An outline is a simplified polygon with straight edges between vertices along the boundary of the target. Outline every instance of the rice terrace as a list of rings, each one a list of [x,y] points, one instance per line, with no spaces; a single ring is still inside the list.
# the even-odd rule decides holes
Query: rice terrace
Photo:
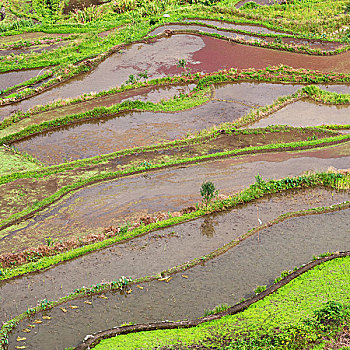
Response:
[[[329,350],[350,350],[350,0],[0,0],[0,350],[114,350],[118,349]]]

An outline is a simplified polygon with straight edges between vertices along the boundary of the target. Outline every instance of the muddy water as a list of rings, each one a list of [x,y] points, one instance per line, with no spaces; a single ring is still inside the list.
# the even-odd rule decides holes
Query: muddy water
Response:
[[[34,77],[38,76],[42,69],[29,69],[31,70],[16,71],[4,73],[0,73],[0,90],[4,90],[8,88],[9,87],[13,86],[30,79]],[[0,106],[0,115],[1,117],[2,113],[2,109]],[[0,117],[0,121],[2,118]]]
[[[243,83],[216,85],[214,101],[189,111],[173,113],[135,112],[122,113],[112,117],[79,123],[37,135],[19,142],[15,144],[19,149],[35,156],[47,164],[55,164],[70,160],[89,157],[131,147],[148,145],[154,143],[183,137],[189,132],[196,131],[226,122],[230,122],[246,114],[251,108],[270,104],[280,96],[294,93],[302,85],[261,83]],[[107,96],[82,103],[40,114],[29,120],[24,120],[4,132],[8,133],[18,131],[34,122],[38,123],[65,115],[82,112],[100,106],[109,106],[127,99],[136,99],[157,101],[160,97],[168,96],[179,92],[183,87],[175,86],[170,90],[163,88],[157,90],[139,89],[126,93]],[[338,88],[349,89],[346,85]],[[187,88],[193,88],[193,84]]]
[[[200,201],[199,188],[204,181],[212,181],[221,193],[234,193],[246,187],[255,182],[255,176],[259,173],[264,179],[296,176],[308,170],[319,171],[326,170],[331,166],[342,169],[349,168],[350,160],[350,143],[339,146],[318,150],[291,153],[285,152],[248,156],[174,168],[167,169],[98,184],[83,189],[57,203],[31,219],[24,222],[17,227],[12,227],[1,231],[0,252],[12,252],[17,250],[21,247],[36,246],[38,242],[43,243],[43,237],[51,237],[55,239],[61,239],[71,235],[84,234],[108,227],[124,220],[129,220],[133,223],[134,218],[160,211],[176,211]]]
[[[112,117],[75,124],[62,128],[44,133],[16,143],[16,147],[23,151],[34,155],[39,159],[47,164],[52,164],[109,153],[128,148],[139,146],[144,146],[185,137],[188,132],[194,132],[214,126],[224,122],[230,122],[241,117],[248,112],[250,108],[244,105],[227,102],[209,101],[208,103],[192,110],[174,113],[136,112],[122,113]]]
[[[143,237],[96,252],[58,266],[46,271],[6,282],[0,282],[0,300],[4,301],[0,305],[0,322],[11,318],[31,306],[35,306],[38,300],[46,299],[51,300],[57,300],[80,286],[96,284],[105,281],[115,280],[118,276],[125,275],[135,278],[153,274],[209,253],[233,240],[258,225],[257,214],[264,224],[284,213],[322,206],[328,206],[350,200],[350,193],[344,192],[336,192],[318,188],[301,191],[287,192],[262,199],[250,204],[238,207],[228,212],[212,215],[165,229],[159,230]],[[16,295],[16,302],[11,301],[10,295]]]
[[[156,103],[164,99],[170,99],[176,95],[189,93],[195,86],[193,83],[189,85],[178,85],[155,87],[157,86],[140,88],[105,96],[100,97],[63,107],[36,114],[29,119],[24,119],[21,121],[0,132],[0,137],[17,132],[28,126],[41,123],[45,121],[53,120],[60,117],[73,114],[83,113],[94,108],[103,106],[108,107],[114,104],[117,104],[127,100],[132,101],[132,100],[149,101]]]
[[[136,75],[147,70],[149,78],[153,78],[182,73],[184,70],[176,66],[180,59],[185,59],[194,71],[199,71],[203,70],[204,63],[192,60],[193,53],[205,47],[205,42],[199,37],[188,35],[171,37],[170,39],[164,38],[150,44],[135,44],[128,47],[120,53],[114,54],[98,65],[96,69],[87,74],[82,75],[41,94],[32,98],[13,105],[0,108],[0,115],[8,115],[14,111],[19,109],[25,111],[34,106],[46,104],[58,99],[73,98],[85,93],[98,92],[118,86],[126,82],[131,74]]]
[[[27,32],[29,33],[24,33],[15,35],[7,36],[0,36],[0,44],[13,42],[23,40],[34,40],[46,38],[50,38],[65,37],[70,35],[72,34],[65,34],[61,33],[59,34],[55,34],[40,32]]]
[[[262,26],[256,25],[245,24],[225,22],[223,21],[210,20],[202,19],[186,19],[183,21],[191,23],[194,22],[199,22],[205,24],[216,26],[216,27],[221,28],[236,30],[248,31],[253,33],[270,34],[285,34],[284,32],[272,30]]]
[[[274,42],[276,39],[272,37],[263,37],[246,34],[242,34],[228,31],[225,31],[213,28],[200,25],[192,25],[188,26],[179,24],[168,24],[160,27],[151,32],[150,35],[156,35],[162,33],[166,30],[193,30],[205,33],[212,33],[225,37],[232,39],[242,39],[247,41]],[[293,45],[302,45],[307,46],[311,48],[318,49],[325,51],[332,51],[343,46],[343,45],[337,42],[327,42],[323,41],[302,39],[285,37],[280,39],[284,44]]]
[[[188,68],[195,72],[210,72],[233,67],[241,69],[254,67],[258,69],[273,65],[283,64],[297,68],[317,69],[323,71],[350,72],[350,52],[328,57],[319,57],[242,45],[213,38],[195,35],[184,35],[180,34],[157,40],[151,44],[138,44],[132,45],[125,50],[123,54],[117,53],[113,55],[100,64],[97,68],[88,74],[83,75],[32,98],[13,105],[0,108],[0,115],[5,116],[19,109],[25,111],[38,104],[46,104],[60,98],[76,97],[84,93],[88,93],[92,91],[98,92],[121,84],[127,80],[130,74],[137,74],[147,70],[149,78],[182,73],[183,69],[176,66],[180,59],[186,59]]]
[[[36,53],[40,53],[44,51],[51,51],[60,47],[62,47],[68,44],[68,42],[60,42],[62,43],[57,43],[49,45],[41,45],[18,49],[0,49],[0,56],[5,56],[13,54],[15,55],[24,54]]]
[[[70,12],[71,12],[76,9],[80,9],[81,10],[87,7],[96,6],[97,6],[107,1],[97,0],[70,0],[63,10],[63,14],[67,14]]]
[[[274,102],[278,97],[293,94],[303,85],[289,84],[259,83],[255,82],[248,83],[247,81],[242,83],[232,83],[216,85],[215,88],[215,99],[241,103],[258,107],[268,105]]]
[[[133,286],[133,292],[128,295],[119,295],[119,293],[106,293],[108,299],[91,298],[92,305],[87,305],[81,299],[61,305],[69,311],[65,313],[58,308],[46,312],[52,319],[36,326],[31,333],[23,333],[22,329],[28,326],[28,321],[21,322],[9,339],[9,350],[15,349],[17,336],[25,336],[27,349],[63,349],[68,346],[74,346],[88,334],[127,322],[135,323],[168,320],[190,319],[201,316],[204,310],[222,303],[234,304],[244,297],[249,296],[256,286],[270,284],[284,270],[288,270],[307,262],[315,255],[328,251],[350,250],[350,209],[337,212],[289,219],[260,232],[258,242],[257,235],[249,238],[223,255],[201,266],[196,267],[186,272],[187,279],[178,274],[168,283],[156,281],[143,285],[143,291]],[[79,306],[74,310],[70,309],[70,305]],[[346,290],[343,298],[348,298]]]
[[[308,100],[302,100],[289,105],[273,114],[251,125],[250,127],[265,127],[268,125],[288,125],[297,127],[302,126],[318,126],[326,124],[336,124],[345,125],[350,123],[350,105],[331,106],[318,103]]]

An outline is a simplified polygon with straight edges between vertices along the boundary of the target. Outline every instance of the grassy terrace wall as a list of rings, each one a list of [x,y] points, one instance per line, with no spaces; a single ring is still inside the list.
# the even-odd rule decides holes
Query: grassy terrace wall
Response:
[[[113,244],[146,234],[153,230],[169,226],[200,217],[209,213],[230,209],[240,204],[249,202],[265,195],[284,191],[289,189],[306,188],[316,186],[324,186],[339,189],[349,189],[350,185],[350,176],[336,173],[317,173],[312,175],[296,177],[297,178],[287,178],[280,180],[271,180],[267,182],[263,181],[250,186],[249,188],[227,199],[215,201],[207,208],[201,208],[188,214],[172,218],[147,225],[141,225],[140,227],[127,231],[123,231],[119,234],[115,233],[103,240],[92,244],[84,245],[68,251],[62,253],[59,246],[46,251],[46,253],[34,250],[30,250],[20,253],[24,260],[28,259],[24,265],[14,266],[10,268],[2,268],[0,271],[0,280],[7,280],[11,278],[47,268],[65,261],[70,260],[96,250],[107,247]],[[7,257],[3,255],[2,259],[11,259],[11,253]],[[345,203],[336,208],[338,209],[349,204]],[[238,244],[239,240],[232,243],[234,245]],[[256,231],[252,230],[249,235]],[[227,250],[232,246],[228,245]],[[323,208],[319,209],[322,213]],[[222,249],[219,253],[222,254]]]
[[[126,16],[116,20],[115,18],[110,23],[100,24],[103,29],[119,27],[117,32],[103,39],[97,39],[95,34],[88,34],[84,43],[77,46],[78,50],[67,48],[61,48],[52,52],[36,55],[34,60],[31,56],[25,55],[26,59],[15,59],[3,60],[1,67],[1,71],[5,72],[17,69],[44,67],[60,65],[60,69],[57,72],[57,76],[37,89],[26,89],[16,94],[8,96],[2,103],[19,100],[26,98],[53,86],[78,74],[89,71],[100,61],[106,58],[109,54],[118,50],[120,44],[129,44],[133,42],[137,42],[144,39],[150,31],[166,23],[165,18],[156,15],[152,20],[152,23],[141,18],[139,22],[130,22],[130,18]],[[258,20],[251,20],[247,19],[243,21],[238,17],[236,12],[233,17],[223,13],[219,18],[215,10],[223,11],[214,7],[214,12],[210,7],[200,6],[196,5],[185,9],[178,8],[172,10],[172,18],[176,18],[175,23],[183,23],[182,20],[186,18],[195,18],[223,20],[233,21],[233,23],[245,23],[258,25],[262,24],[269,28],[280,30],[281,28],[275,28],[276,24],[263,23]],[[346,40],[343,47],[329,52],[310,48],[304,45],[292,46],[294,45],[286,45],[277,41],[267,43],[255,41],[243,41],[239,39],[233,41],[246,44],[296,52],[301,52],[311,54],[334,54],[342,52],[348,49]],[[46,25],[31,27],[27,31],[62,32],[60,33],[92,32],[96,31],[96,24],[89,24],[83,27],[78,24],[63,24],[59,25],[53,25],[51,29]],[[260,36],[281,38],[290,36],[302,39],[308,35],[297,35],[285,33],[287,34],[270,34],[266,35],[254,34],[258,37]],[[2,92],[3,95],[15,91],[14,86]],[[225,38],[216,34],[201,33],[204,35],[210,35],[224,39]],[[236,32],[244,34],[249,32],[234,30]],[[21,85],[22,86],[29,85],[29,82]],[[23,27],[18,33],[24,32]],[[325,39],[320,36],[318,40]],[[11,32],[12,35],[17,32]],[[98,43],[96,46],[96,39]]]
[[[256,333],[260,333],[260,337],[267,336],[259,328],[259,326],[263,327],[261,320],[267,313],[262,304],[269,306],[268,299],[265,303],[259,302],[273,293],[278,292],[277,298],[281,303],[281,295],[284,295],[284,301],[289,298],[287,291],[291,289],[294,293],[293,287],[288,285],[292,280],[307,281],[309,275],[319,276],[320,279],[326,278],[331,280],[333,276],[323,276],[322,264],[329,266],[337,266],[338,262],[328,263],[335,259],[343,261],[349,265],[349,260],[350,252],[341,252],[318,258],[289,273],[285,277],[276,279],[275,283],[265,290],[249,299],[244,301],[229,308],[225,311],[193,320],[172,322],[168,321],[154,323],[122,326],[99,332],[91,336],[76,347],[75,350],[85,350],[94,348],[99,349],[110,349],[120,346],[124,349],[133,349],[139,345],[145,348],[153,348],[152,343],[155,346],[177,343],[187,344],[205,342],[205,336],[215,338],[221,333],[234,338],[233,331],[229,332],[227,328],[223,327],[221,328],[216,321],[221,320],[221,325],[226,323],[231,324],[234,331],[236,329],[232,315],[236,315],[235,319],[239,325],[238,317],[244,318],[244,311],[254,304],[254,309],[250,308],[248,313],[253,314],[255,318],[257,330],[253,331],[252,327],[245,330],[246,337],[259,338]],[[273,311],[277,319],[275,323],[276,327],[280,327],[280,332],[279,339],[273,339],[272,344],[280,343],[279,345],[283,347],[283,343],[287,343],[286,336],[287,330],[285,325],[280,324],[276,310]],[[308,341],[313,340],[315,329],[301,326],[299,338],[304,336]],[[107,342],[103,342],[103,346],[97,346],[102,340],[114,337],[119,336]],[[183,329],[197,327],[203,325],[199,329],[188,332]],[[318,339],[323,336],[318,329]],[[249,349],[255,349],[254,342],[251,342],[252,347]],[[303,305],[306,309],[310,309],[310,305]],[[298,338],[287,339],[297,342]],[[121,336],[130,334],[130,336],[123,337],[118,341]],[[310,271],[307,277],[302,275]],[[320,265],[318,270],[311,271]],[[134,335],[135,333],[146,332],[141,334]],[[293,315],[293,310],[288,311]],[[305,301],[301,301],[302,304],[306,304]],[[198,333],[202,331],[205,335]],[[330,298],[333,293],[329,293]],[[211,328],[211,332],[206,333]],[[163,331],[168,329],[168,333]],[[324,283],[320,283],[322,287]],[[273,295],[270,299],[274,299]],[[219,334],[215,334],[217,330]],[[253,333],[252,336],[249,331]]]
[[[111,290],[120,289],[127,285],[133,285],[158,279],[165,275],[169,275],[184,271],[204,262],[215,258],[238,244],[246,238],[254,234],[261,229],[283,221],[291,217],[324,213],[344,209],[349,207],[349,203],[345,203],[338,205],[334,205],[330,207],[319,208],[284,214],[262,227],[250,230],[244,235],[209,254],[192,260],[152,276],[148,276],[132,281],[123,277],[117,281],[112,281],[108,283],[101,283],[94,286],[84,287],[74,290],[74,292],[54,302],[52,301],[39,302],[38,306],[34,308],[30,308],[25,312],[10,320],[3,325],[0,332],[0,349],[5,348],[7,341],[8,333],[21,321],[41,311],[50,309],[68,301],[83,297],[102,293]],[[296,277],[308,270],[308,268],[303,267],[299,270],[293,272],[295,273],[288,272],[288,276],[283,279],[277,278],[274,285],[264,292],[253,298],[232,307],[226,314],[234,314],[243,310],[263,297],[272,293]],[[222,314],[218,316],[214,315],[205,318],[203,322],[202,319],[188,322],[173,323],[169,328],[181,328],[179,325],[183,324],[185,328],[200,324],[200,323],[221,318]],[[323,262],[335,258],[349,255],[349,253],[338,253],[333,255],[324,257],[309,264],[309,269]],[[163,329],[158,322],[155,327],[147,325],[136,326],[136,331],[159,329]],[[121,328],[121,334],[132,332],[133,327]],[[272,180],[264,184],[260,183],[259,188],[271,186]],[[285,179],[284,183],[292,184],[297,179]],[[109,334],[113,337],[115,329],[114,328]],[[181,218],[176,218],[179,222],[185,218],[185,216]],[[250,189],[258,187],[257,185],[253,185]],[[248,195],[247,191],[240,196]],[[167,323],[162,323],[167,329]],[[120,327],[116,329],[120,332]],[[281,181],[275,183],[281,184]],[[186,219],[190,219],[187,215]],[[100,340],[102,338],[96,337]]]

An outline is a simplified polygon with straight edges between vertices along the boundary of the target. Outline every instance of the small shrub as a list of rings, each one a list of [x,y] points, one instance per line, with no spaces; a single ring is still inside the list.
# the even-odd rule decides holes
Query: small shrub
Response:
[[[314,312],[314,316],[317,322],[324,325],[328,325],[334,323],[339,323],[343,320],[350,315],[348,308],[347,308],[342,304],[338,302],[334,301],[328,301],[323,308],[319,309]]]
[[[204,182],[201,187],[200,192],[200,193],[202,197],[202,202],[205,206],[207,208],[209,204],[213,199],[214,197],[218,195],[218,191],[216,190],[215,185],[211,182]]]

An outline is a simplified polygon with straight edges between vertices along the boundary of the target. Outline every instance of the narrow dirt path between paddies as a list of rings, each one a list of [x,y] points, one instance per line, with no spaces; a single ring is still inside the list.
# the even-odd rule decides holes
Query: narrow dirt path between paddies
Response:
[[[309,126],[334,125],[348,125],[350,122],[350,105],[327,105],[316,102],[309,99],[303,99],[287,106],[272,114],[271,114],[266,118],[260,120],[250,125],[250,127],[255,128],[265,127],[269,125],[289,125],[295,127]]]
[[[77,236],[97,231],[110,226],[133,220],[142,216],[158,212],[177,211],[201,200],[199,190],[202,183],[210,179],[223,194],[234,193],[254,183],[255,177],[258,173],[265,179],[270,178],[276,179],[291,176],[296,176],[306,171],[325,171],[331,166],[340,169],[348,168],[350,163],[350,142],[337,146],[307,151],[293,152],[280,152],[252,155],[183,166],[144,173],[101,183],[84,188],[76,192],[37,214],[32,218],[7,228],[1,231],[0,246],[0,252],[10,252],[17,251],[19,247],[32,247],[43,242],[45,237],[50,237],[54,239],[63,239],[73,235]],[[43,183],[43,179],[33,179],[31,187],[34,192]],[[59,182],[63,182],[65,178],[54,176],[49,178],[53,187]],[[14,183],[14,192],[17,185],[23,191],[22,179]],[[49,184],[45,178],[45,196],[50,193]],[[29,183],[26,179],[26,189]],[[54,187],[55,192],[59,187]]]
[[[105,281],[115,280],[119,276],[129,276],[134,279],[160,272],[188,261],[206,255],[243,235],[254,227],[259,226],[258,217],[265,224],[285,213],[314,208],[329,206],[350,200],[350,193],[346,191],[337,192],[333,190],[321,188],[287,191],[274,195],[270,195],[246,205],[241,205],[229,211],[210,215],[188,222],[156,231],[128,242],[117,244],[105,249],[91,253],[41,272],[7,281],[0,282],[0,321],[6,321],[21,312],[25,312],[27,308],[36,306],[38,300],[57,300],[84,285],[88,286]],[[16,299],[12,300],[12,295],[16,295]]]
[[[36,105],[49,103],[59,98],[72,98],[93,91],[98,92],[123,84],[131,74],[136,75],[147,70],[149,78],[163,77],[169,75],[179,74],[185,70],[176,65],[183,58],[187,63],[186,67],[193,72],[214,72],[221,69],[236,68],[240,69],[251,68],[261,69],[273,65],[287,65],[296,68],[303,68],[328,72],[334,71],[346,73],[350,71],[350,52],[343,53],[338,55],[326,57],[311,56],[232,43],[227,41],[200,35],[179,34],[157,39],[153,39],[148,43],[133,44],[126,47],[124,51],[113,54],[100,64],[91,72],[77,77],[59,85],[34,97],[12,105],[0,107],[0,114],[3,118],[9,115],[14,111],[19,109],[24,111]]]
[[[284,270],[289,270],[310,260],[313,255],[318,255],[326,251],[349,250],[350,209],[324,214],[292,218],[260,231],[258,240],[257,235],[252,236],[222,255],[208,262],[204,266],[199,265],[185,272],[174,275],[172,279],[151,282],[131,287],[127,293],[111,292],[98,296],[69,301],[55,308],[36,315],[29,320],[22,321],[9,336],[9,350],[14,349],[19,343],[15,340],[18,336],[27,338],[20,343],[32,350],[62,349],[78,344],[86,335],[128,322],[143,323],[166,320],[192,319],[203,315],[205,309],[210,309],[221,303],[235,304],[242,298],[249,296],[258,285],[269,285]],[[50,320],[41,319],[43,315],[50,316]],[[28,328],[29,334],[22,331]],[[29,325],[36,326],[32,329]],[[39,319],[41,323],[34,321]]]

